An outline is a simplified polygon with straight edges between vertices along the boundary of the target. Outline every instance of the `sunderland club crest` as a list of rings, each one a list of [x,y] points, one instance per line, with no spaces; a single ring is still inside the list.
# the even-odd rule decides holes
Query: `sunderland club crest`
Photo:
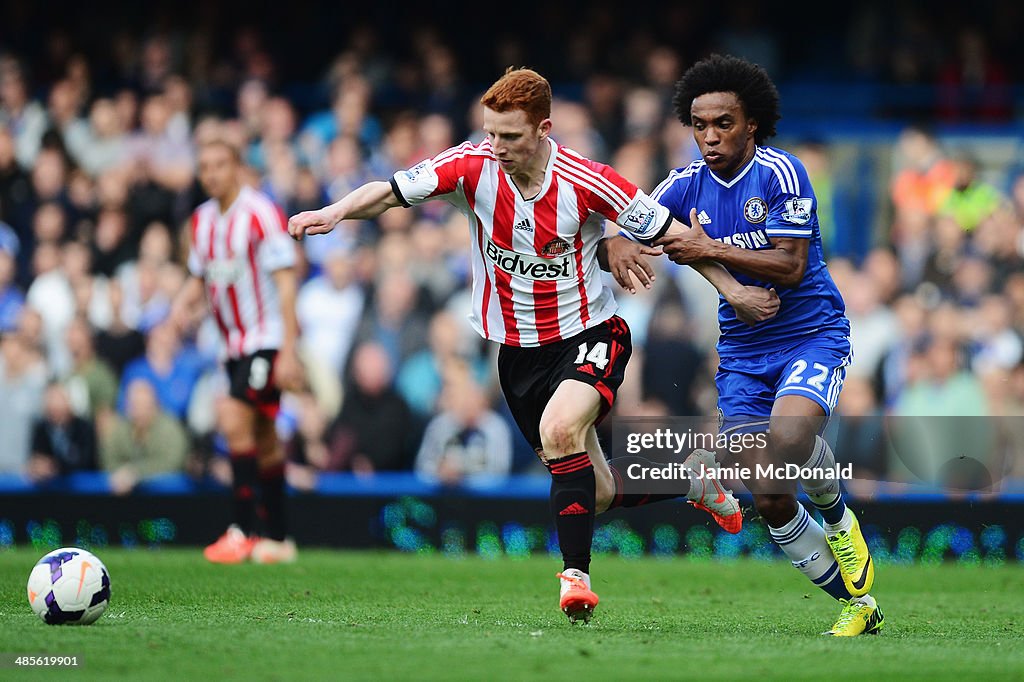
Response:
[[[562,255],[569,252],[571,248],[570,244],[562,238],[556,237],[547,243],[541,250],[541,255],[552,257]]]

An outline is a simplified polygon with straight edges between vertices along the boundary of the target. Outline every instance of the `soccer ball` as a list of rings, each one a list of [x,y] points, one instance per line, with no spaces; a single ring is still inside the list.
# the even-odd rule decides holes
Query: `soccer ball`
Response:
[[[30,573],[27,588],[29,602],[34,612],[47,624],[66,624],[87,625],[97,620],[106,609],[110,598],[110,581],[106,566],[93,554],[80,548],[68,547],[52,551],[41,558]]]

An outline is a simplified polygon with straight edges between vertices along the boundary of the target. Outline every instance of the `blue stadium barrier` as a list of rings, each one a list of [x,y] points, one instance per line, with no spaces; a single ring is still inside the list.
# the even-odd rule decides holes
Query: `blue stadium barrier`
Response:
[[[484,480],[456,487],[428,483],[409,473],[385,473],[369,477],[332,473],[323,475],[315,492],[293,491],[289,501],[290,524],[299,545],[340,548],[393,549],[409,552],[439,552],[450,557],[473,553],[488,557],[558,551],[548,498],[549,480],[545,474],[515,476],[501,482]],[[140,486],[133,494],[117,497],[109,494],[109,481],[105,473],[85,473],[36,488],[21,476],[0,475],[0,550],[11,545],[107,547],[203,546],[213,540],[231,521],[231,498],[226,488],[211,481],[196,482],[181,474],[157,477]],[[1024,501],[1024,485],[1018,480],[1011,491],[989,499],[976,495],[953,497],[934,490],[916,489],[912,495],[891,490],[854,501],[867,541],[880,561],[903,563],[953,561],[967,565],[998,565],[1007,561],[1024,562],[1024,522],[1019,512]],[[681,499],[658,504],[610,512],[597,518],[594,551],[636,556],[645,553],[727,559],[745,555],[766,558],[782,556],[768,538],[764,523],[752,513],[739,536],[720,531],[707,515],[690,509]],[[750,508],[749,495],[740,495],[743,506]]]
[[[319,474],[313,494],[330,497],[393,497],[410,496],[428,498],[456,494],[461,497],[475,497],[499,499],[547,499],[551,480],[546,474],[526,474],[504,477],[477,477],[454,487],[426,480],[410,472],[382,472],[371,475],[327,472]],[[79,472],[37,486],[24,476],[16,474],[0,474],[0,496],[16,494],[39,494],[112,495],[107,472]],[[197,480],[181,473],[155,475],[138,485],[135,495],[170,496],[222,492],[227,489],[213,479]],[[932,503],[951,500],[951,495],[940,487],[915,484],[896,484],[883,482],[870,498],[874,500]],[[1024,480],[1003,481],[998,498],[1002,502],[1024,503]],[[987,497],[974,492],[956,496],[957,502],[984,501]]]

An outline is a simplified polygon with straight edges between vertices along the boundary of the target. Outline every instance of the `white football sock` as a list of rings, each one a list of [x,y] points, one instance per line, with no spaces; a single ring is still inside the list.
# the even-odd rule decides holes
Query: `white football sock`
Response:
[[[798,504],[798,510],[796,516],[781,528],[774,528],[769,526],[770,534],[795,567],[816,585],[837,599],[849,599],[851,596],[845,586],[838,565],[826,540],[825,532],[810,516],[804,507]]]
[[[842,520],[835,524],[825,523],[823,524],[825,532],[829,535],[835,534],[840,531],[845,531],[849,532],[853,524],[853,517],[849,509],[846,507]]]
[[[839,480],[834,474],[827,478],[810,478],[800,480],[803,489],[826,522],[826,530],[849,530],[850,521],[842,495]],[[802,467],[815,471],[828,470],[836,471],[836,461],[829,444],[820,436],[816,436],[815,443],[810,457]]]

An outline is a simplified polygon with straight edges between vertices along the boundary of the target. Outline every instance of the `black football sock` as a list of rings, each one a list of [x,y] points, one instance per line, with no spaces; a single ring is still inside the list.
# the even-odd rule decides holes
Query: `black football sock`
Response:
[[[688,493],[690,484],[688,479],[672,480],[651,479],[647,477],[638,480],[634,478],[640,476],[642,471],[658,468],[658,464],[640,457],[627,456],[608,461],[615,484],[615,494],[608,509],[636,507],[684,496]]]
[[[259,471],[262,497],[262,514],[266,537],[274,540],[281,541],[285,539],[287,532],[287,527],[285,509],[285,488],[284,463],[279,463]]]
[[[564,569],[574,568],[589,574],[595,515],[596,482],[594,469],[586,451],[546,462],[552,477],[550,497]]]
[[[231,462],[233,477],[232,493],[233,499],[233,523],[240,527],[246,535],[251,535],[254,530],[256,515],[255,489],[258,478],[258,465],[257,456],[255,451],[231,453]]]

